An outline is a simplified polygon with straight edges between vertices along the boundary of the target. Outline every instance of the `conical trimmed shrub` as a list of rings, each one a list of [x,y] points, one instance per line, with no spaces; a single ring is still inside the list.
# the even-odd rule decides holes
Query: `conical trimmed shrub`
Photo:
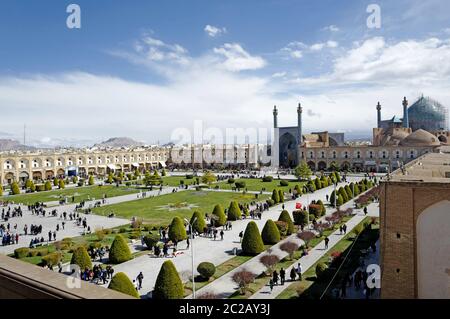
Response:
[[[176,216],[177,217],[174,217],[169,227],[168,235],[169,239],[173,242],[179,242],[186,239],[187,237],[186,229],[183,221],[180,217]]]
[[[71,261],[70,263],[74,265],[75,264],[79,266],[81,271],[84,271],[85,268],[92,269],[92,263],[90,258],[84,246],[81,246],[74,250]]]
[[[212,214],[215,216],[214,221],[214,226],[216,226],[216,227],[225,225],[227,218],[224,212],[222,205],[218,204],[214,207]]]
[[[199,212],[200,211],[195,211],[192,216],[191,221],[190,219],[190,224],[193,225],[193,230],[199,233],[203,233],[206,227],[206,224],[203,213]],[[194,221],[195,219],[195,223]]]
[[[121,272],[120,272],[116,274],[115,274],[111,280],[108,287],[110,289],[126,294],[136,298],[140,298],[140,296],[138,292],[131,281],[125,273]]]
[[[282,203],[284,202],[284,193],[281,189],[278,191],[279,195],[279,202]]]
[[[228,212],[228,220],[233,221],[241,219],[242,213],[237,202],[236,201],[232,201],[230,204],[230,206]]]
[[[282,221],[286,223],[287,225],[287,235],[291,235],[294,231],[294,224],[287,210],[283,210],[280,215],[278,221]]]
[[[172,261],[169,260],[164,262],[157,277],[154,289],[152,295],[153,299],[183,299],[184,295],[184,287],[179,275]]]
[[[109,262],[115,264],[117,264],[125,262],[131,259],[132,259],[132,257],[131,252],[127,243],[125,239],[120,234],[115,237],[115,238],[111,246],[109,254]]]
[[[17,195],[20,194],[20,189],[18,184],[16,183],[18,182],[13,182],[11,185],[11,190],[13,195]]]
[[[280,202],[279,193],[275,188],[272,193],[272,199],[274,202],[276,204]]]
[[[265,250],[264,244],[257,225],[253,220],[247,224],[242,243],[242,248],[243,252],[247,255],[257,255]]]
[[[274,221],[269,219],[265,224],[265,225],[262,231],[261,236],[264,244],[268,245],[272,245],[278,243],[280,240],[280,233],[278,228],[274,222]]]

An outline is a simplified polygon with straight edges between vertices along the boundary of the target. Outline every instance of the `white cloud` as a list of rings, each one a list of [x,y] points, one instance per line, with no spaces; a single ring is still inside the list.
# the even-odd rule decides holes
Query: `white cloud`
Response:
[[[285,72],[277,72],[271,75],[273,76],[271,77],[276,78],[282,78],[286,76],[288,74]]]
[[[295,51],[291,51],[290,54],[292,58],[299,59],[303,57],[302,51],[298,50],[293,50]]]
[[[227,70],[232,71],[253,70],[262,68],[266,65],[266,61],[262,58],[258,56],[253,56],[243,49],[242,46],[236,43],[226,43],[219,48],[214,48],[213,51],[216,54],[225,58],[223,65]]]
[[[311,45],[310,49],[313,51],[318,51],[322,50],[325,46],[325,43],[318,43]]]
[[[329,41],[322,43],[317,43],[310,46],[310,50],[313,51],[319,51],[325,48],[335,48],[339,46],[338,42],[329,40],[331,41]]]
[[[140,58],[149,62],[163,62],[172,63],[180,65],[185,65],[189,63],[189,59],[188,52],[185,48],[178,44],[169,44],[159,39],[154,38],[150,36],[144,36],[141,40],[137,41],[134,45],[135,54],[138,54],[138,58],[132,54],[120,52],[113,52],[114,55],[125,57],[136,60]]]
[[[213,26],[208,24],[208,25],[205,26],[204,30],[207,34],[208,36],[213,37],[217,37],[221,35],[222,34],[226,33],[227,31],[225,27],[220,28],[220,27]]]
[[[333,32],[338,32],[340,29],[335,25],[332,25],[325,27],[321,30]]]

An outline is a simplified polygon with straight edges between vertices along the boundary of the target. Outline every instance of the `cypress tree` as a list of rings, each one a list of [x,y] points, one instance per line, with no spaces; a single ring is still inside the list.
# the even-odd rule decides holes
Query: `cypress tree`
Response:
[[[19,184],[18,186],[17,182],[13,182],[11,185],[11,190],[13,195],[17,195],[20,194]]]
[[[110,289],[126,294],[136,298],[140,298],[138,291],[136,289],[133,284],[125,273],[121,272],[120,272],[116,274],[115,274],[111,280],[108,287]]]
[[[245,230],[244,235],[242,242],[242,250],[245,254],[250,255],[257,255],[265,250],[264,244],[257,225],[254,221],[250,221],[247,225]]]
[[[87,268],[92,270],[92,263],[90,258],[84,246],[81,246],[74,250],[70,264],[75,264],[79,266],[81,271],[83,271]]]
[[[169,227],[168,236],[171,241],[175,242],[179,242],[186,239],[187,237],[186,229],[183,221],[180,217],[176,216],[177,217],[174,217]]]
[[[132,257],[131,252],[125,239],[120,234],[115,237],[115,238],[111,246],[109,254],[109,262],[116,264],[122,263],[132,259]]]
[[[276,205],[277,204],[280,202],[279,193],[276,189],[274,189],[272,195],[272,199]]]
[[[184,295],[184,287],[176,268],[171,260],[166,260],[163,264],[158,275],[154,288],[152,295],[153,299],[183,299]]]
[[[286,223],[287,223],[287,235],[291,235],[294,231],[294,224],[287,210],[283,210],[280,215],[278,221],[282,221]]]
[[[193,230],[199,233],[203,233],[206,226],[206,223],[204,217],[202,213],[198,211],[195,211],[192,216],[191,221],[190,219],[190,224],[193,225]],[[194,221],[195,219],[195,223]]]
[[[283,190],[280,189],[278,192],[279,194],[279,202],[282,203],[284,202],[284,194]]]
[[[230,204],[230,206],[228,212],[228,220],[233,221],[241,219],[242,213],[237,202],[236,201],[232,201]]]
[[[269,245],[278,243],[280,240],[280,234],[279,230],[277,226],[274,222],[274,221],[270,219],[268,220],[267,220],[261,234],[262,239],[264,244]]]
[[[214,220],[214,226],[216,226],[216,227],[225,225],[227,218],[224,212],[222,205],[218,204],[214,207],[212,214],[217,217]]]

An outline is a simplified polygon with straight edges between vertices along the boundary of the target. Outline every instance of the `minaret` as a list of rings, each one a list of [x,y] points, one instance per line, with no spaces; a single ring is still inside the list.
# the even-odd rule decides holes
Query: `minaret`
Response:
[[[274,128],[278,128],[277,115],[278,117],[278,111],[276,107],[276,106],[275,104],[273,112]]]
[[[403,107],[403,127],[405,128],[409,128],[408,107],[408,102],[405,96],[404,99],[402,103]]]
[[[299,146],[303,145],[302,144],[302,110],[301,103],[299,103],[298,106],[297,110],[298,116],[297,134],[297,138]]]
[[[377,113],[377,128],[380,128],[381,126],[381,105],[379,101],[376,107]]]

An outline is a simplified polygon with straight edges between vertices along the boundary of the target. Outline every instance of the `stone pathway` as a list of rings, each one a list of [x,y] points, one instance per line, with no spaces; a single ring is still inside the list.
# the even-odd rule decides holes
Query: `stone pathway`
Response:
[[[333,247],[346,235],[342,234],[337,230],[328,237],[330,240],[328,245],[328,249],[325,249],[324,242],[321,242],[308,253],[308,255],[303,257],[296,261],[289,267],[285,269],[287,279],[289,276],[290,272],[293,267],[297,267],[299,261],[302,266],[302,274],[306,272],[311,267],[328,252],[333,250]],[[356,210],[357,214],[346,222],[347,228],[347,233],[349,233],[362,221],[368,216],[379,217],[378,208],[378,204],[371,204],[367,216],[360,210]],[[272,293],[269,286],[265,286],[253,295],[252,295],[250,299],[273,299],[275,298],[290,285],[290,281],[286,281],[285,285],[274,286]]]
[[[198,295],[207,292],[211,292],[217,295],[221,298],[227,298],[233,294],[236,290],[236,285],[232,280],[232,276],[237,272],[243,269],[247,269],[256,274],[259,274],[266,269],[259,261],[260,257],[268,253],[264,252],[255,257],[221,277],[214,281],[210,284],[202,288],[198,291]],[[279,249],[279,247],[283,242],[292,241],[302,245],[302,241],[297,238],[295,233],[271,248],[272,253],[277,255],[281,259],[288,254]],[[315,197],[308,200],[313,200],[322,199],[326,195],[320,194],[323,189],[309,195],[309,197]],[[353,205],[353,200],[343,205],[343,208],[352,207]],[[332,208],[327,208],[327,215],[331,214],[335,210]],[[290,212],[295,209],[295,202],[293,207],[286,208]],[[328,187],[326,194],[330,193],[333,187]],[[259,225],[260,231],[264,225]],[[331,238],[330,239],[329,248],[332,244]],[[305,197],[301,196],[300,201]],[[320,251],[323,255],[325,252]],[[286,274],[290,274],[287,270]],[[277,217],[271,219],[279,218]]]
[[[154,285],[162,263],[167,259],[171,259],[174,263],[183,280],[187,281],[192,272],[191,255],[191,250],[187,250],[185,242],[181,242],[178,246],[179,255],[175,258],[155,258],[150,255],[144,255],[127,262],[114,267],[115,272],[123,271],[131,278],[135,278],[141,270],[144,276],[143,287],[140,293],[144,296],[153,290]],[[233,248],[240,250],[239,233],[245,230],[246,226],[251,219],[245,219],[233,222],[233,226],[232,230],[225,231],[224,240],[214,240],[210,238],[200,237],[195,238],[193,243],[194,247],[195,267],[201,262],[207,261],[213,263],[217,266],[233,257]],[[291,212],[295,209],[296,203],[300,202],[305,205],[309,201],[320,199],[325,202],[326,195],[329,195],[334,188],[331,186],[317,191],[312,194],[304,195],[295,201],[289,201],[285,202],[285,209]],[[261,231],[267,219],[277,220],[282,210],[281,205],[273,206],[269,211],[263,212],[261,220],[254,220]],[[348,184],[352,181],[360,180],[361,178],[348,179]],[[347,183],[340,183],[338,187],[345,185]]]

